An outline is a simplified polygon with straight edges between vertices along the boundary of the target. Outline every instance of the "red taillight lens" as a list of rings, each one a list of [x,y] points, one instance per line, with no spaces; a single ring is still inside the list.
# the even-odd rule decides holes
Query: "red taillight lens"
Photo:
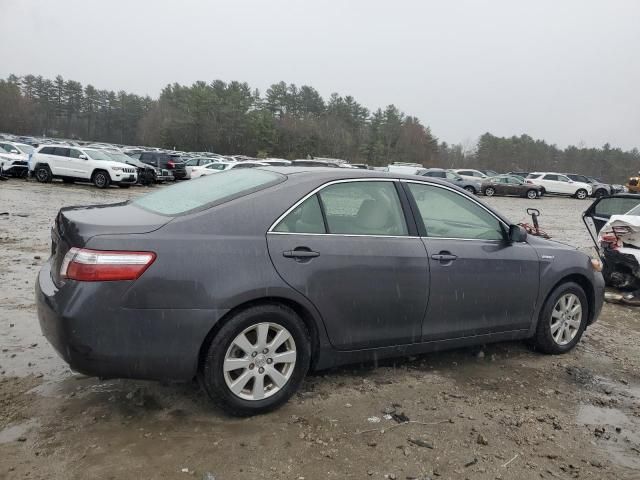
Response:
[[[60,274],[62,278],[80,281],[112,281],[135,280],[141,276],[144,272],[155,260],[156,254],[152,252],[110,251],[103,251],[74,248],[67,252],[61,266]]]
[[[175,162],[171,160],[170,160],[167,162],[168,168],[173,169],[175,166]]]

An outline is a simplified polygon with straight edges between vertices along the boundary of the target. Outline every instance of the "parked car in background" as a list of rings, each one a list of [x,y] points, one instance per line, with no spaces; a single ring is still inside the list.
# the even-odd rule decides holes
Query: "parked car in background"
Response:
[[[301,167],[321,167],[338,168],[338,165],[332,162],[323,161],[317,160],[299,159],[297,160],[293,160],[291,163],[292,166]]]
[[[28,164],[29,156],[32,155],[35,149],[32,145],[13,142],[0,142],[0,174],[17,177],[22,177],[28,175]]]
[[[572,180],[576,182],[580,182],[590,184],[592,187],[592,193],[591,195],[595,198],[599,198],[603,196],[608,196],[614,193],[616,193],[611,185],[603,183],[597,180],[592,177],[588,177],[583,175],[567,173],[566,176]]]
[[[395,162],[388,165],[386,170],[391,173],[394,173],[410,175],[417,175],[426,169],[423,165],[417,163],[401,162]]]
[[[533,172],[528,175],[526,179],[527,183],[543,187],[543,194],[565,195],[572,196],[579,199],[585,199],[592,194],[592,184],[574,181],[565,175],[553,172]]]
[[[436,178],[455,185],[473,194],[481,193],[481,181],[474,179],[466,179],[452,171],[439,168],[429,168],[420,172],[419,175],[432,178]]]
[[[129,165],[112,160],[107,153],[97,149],[52,145],[40,147],[33,153],[32,163],[34,167],[34,176],[39,182],[47,183],[56,178],[60,178],[66,183],[72,183],[76,181],[89,181],[99,188],[106,188],[112,184],[125,188],[137,182],[137,169]]]
[[[602,310],[604,285],[598,261],[571,247],[532,236],[462,190],[434,179],[355,169],[289,172],[288,168],[267,167],[233,170],[165,188],[122,204],[62,208],[52,228],[52,256],[41,269],[36,284],[36,304],[42,332],[73,370],[98,377],[187,380],[198,376],[212,400],[233,415],[251,415],[270,411],[284,404],[298,390],[310,368],[319,370],[349,363],[506,340],[530,339],[539,352],[562,354],[571,351]]]
[[[164,170],[144,163],[120,152],[105,151],[104,152],[113,160],[133,166],[137,171],[137,175],[138,183],[144,185],[150,185],[156,183],[162,183],[168,180],[174,180],[168,170]]]
[[[617,288],[637,292],[636,298],[640,296],[640,196],[632,194],[615,194],[609,197],[601,197],[595,201],[583,215],[584,222],[604,263],[603,275],[607,285]]]
[[[517,171],[507,172],[508,175],[518,176],[519,177],[526,178],[529,174],[531,172]]]
[[[176,180],[186,179],[186,168],[185,164],[181,159],[180,155],[170,153],[155,151],[145,151],[140,154],[139,160],[142,162],[164,170],[169,170]]]
[[[527,183],[522,179],[518,177],[507,175],[502,175],[494,177],[488,178],[484,180],[481,186],[481,192],[487,196],[512,196],[525,197],[531,199],[535,199],[542,196],[542,187]]]
[[[216,162],[212,162],[208,164],[200,166],[191,167],[191,178],[193,179],[217,173],[231,169],[234,165],[239,163],[234,161],[225,161],[223,162],[220,161]]]
[[[262,162],[272,166],[291,166],[293,162],[285,159],[273,158],[272,158],[269,158],[260,160]]]
[[[501,175],[497,172],[493,170],[487,169],[480,169],[477,171],[479,171],[488,177],[493,177]]]
[[[193,167],[198,167],[202,166],[203,167],[208,164],[213,163],[219,159],[207,157],[194,157],[186,160],[185,163],[185,167],[186,173],[185,178],[189,179],[192,178],[192,173]]]
[[[465,179],[470,180],[475,180],[480,182],[489,177],[482,172],[478,170],[472,169],[453,169],[452,171],[456,173]]]

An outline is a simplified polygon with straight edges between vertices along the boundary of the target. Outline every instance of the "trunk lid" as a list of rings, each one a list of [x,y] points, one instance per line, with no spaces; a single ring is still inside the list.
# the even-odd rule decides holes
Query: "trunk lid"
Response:
[[[83,247],[89,239],[97,235],[120,234],[144,234],[157,230],[172,220],[172,217],[163,216],[142,209],[125,202],[125,203],[76,207],[68,207],[61,209],[56,217],[51,233],[52,239],[51,251],[52,271],[52,278],[58,286],[62,283],[59,273],[62,262],[69,249],[73,247]]]

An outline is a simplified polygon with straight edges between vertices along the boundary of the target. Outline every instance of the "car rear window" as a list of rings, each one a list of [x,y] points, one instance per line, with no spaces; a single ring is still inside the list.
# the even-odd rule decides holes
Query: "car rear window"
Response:
[[[283,175],[273,172],[256,169],[240,169],[227,171],[171,186],[143,196],[133,201],[132,204],[155,213],[172,216],[178,216],[209,208],[269,187],[282,182],[287,178]]]

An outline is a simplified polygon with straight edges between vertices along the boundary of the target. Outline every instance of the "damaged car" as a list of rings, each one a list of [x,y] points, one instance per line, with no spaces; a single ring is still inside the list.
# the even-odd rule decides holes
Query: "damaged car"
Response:
[[[603,262],[603,275],[607,285],[619,289],[630,291],[640,291],[640,196],[632,194],[619,194],[609,197],[601,198],[595,201],[583,215],[583,220]]]

